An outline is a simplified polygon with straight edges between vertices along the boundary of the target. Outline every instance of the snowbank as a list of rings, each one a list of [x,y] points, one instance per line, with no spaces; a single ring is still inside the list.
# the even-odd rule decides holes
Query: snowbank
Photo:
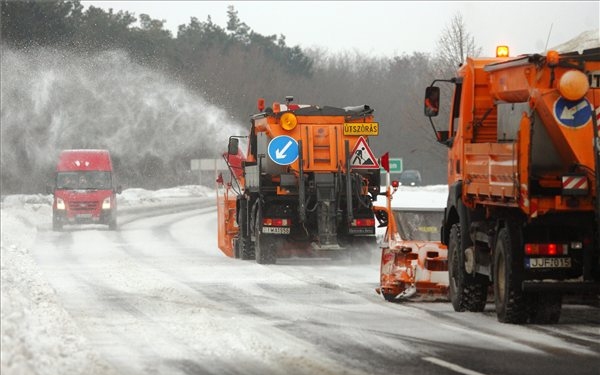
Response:
[[[55,292],[45,279],[29,251],[40,227],[50,228],[52,195],[11,195],[3,197],[0,208],[1,218],[1,255],[0,259],[1,275],[1,313],[1,344],[0,373],[8,375],[15,374],[114,374],[114,370],[94,351],[79,328],[61,304]],[[183,186],[175,188],[152,191],[141,189],[128,189],[118,196],[119,207],[145,207],[149,205],[157,206],[169,204],[176,199],[206,197],[214,194],[212,188],[200,186]]]
[[[397,191],[392,195],[392,208],[442,208],[446,206],[448,190],[447,185],[431,185],[429,186],[412,187],[404,186],[399,186]],[[376,206],[386,206],[386,197],[382,195],[377,198]],[[385,191],[385,187],[381,187],[381,192]]]

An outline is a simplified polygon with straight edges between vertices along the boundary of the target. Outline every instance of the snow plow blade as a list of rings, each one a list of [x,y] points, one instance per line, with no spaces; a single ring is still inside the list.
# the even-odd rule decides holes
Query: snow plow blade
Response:
[[[389,301],[398,300],[422,300],[431,301],[448,300],[448,279],[447,248],[439,242],[424,242],[402,241],[395,246],[382,248],[382,252],[380,280],[380,286],[376,291]]]
[[[439,230],[437,224],[442,222],[443,208],[387,208],[375,206],[376,215],[387,218],[386,224],[387,228],[385,236],[380,246],[381,250],[380,285],[375,291],[389,301],[400,301],[404,300],[419,301],[447,301],[449,288],[448,275],[447,247],[433,238],[439,238]]]

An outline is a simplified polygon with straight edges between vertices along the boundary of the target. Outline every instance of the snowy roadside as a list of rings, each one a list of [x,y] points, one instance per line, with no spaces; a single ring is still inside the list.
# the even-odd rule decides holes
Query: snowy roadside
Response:
[[[51,207],[52,195],[11,195],[3,197],[0,210],[1,216],[1,255],[0,259],[1,275],[1,330],[0,372],[7,375],[20,374],[109,374],[116,373],[90,345],[77,325],[61,304],[55,292],[39,269],[29,250],[36,238],[38,228],[50,228],[52,212]],[[124,213],[141,209],[150,209],[186,203],[199,198],[214,195],[212,188],[198,186],[185,186],[176,188],[153,191],[141,189],[127,189],[118,197],[119,211]]]

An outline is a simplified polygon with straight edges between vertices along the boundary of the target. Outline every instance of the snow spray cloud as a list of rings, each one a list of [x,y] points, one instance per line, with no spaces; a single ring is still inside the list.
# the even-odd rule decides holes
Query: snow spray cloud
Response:
[[[1,171],[3,188],[31,190],[32,186],[43,187],[53,168],[60,150],[74,148],[106,148],[125,166],[138,166],[142,158],[153,157],[158,160],[169,161],[187,154],[207,158],[217,158],[225,150],[229,134],[243,134],[242,127],[234,122],[226,112],[211,105],[207,101],[161,74],[132,62],[125,52],[112,51],[95,54],[82,54],[38,48],[25,51],[16,51],[4,47],[1,59]]]

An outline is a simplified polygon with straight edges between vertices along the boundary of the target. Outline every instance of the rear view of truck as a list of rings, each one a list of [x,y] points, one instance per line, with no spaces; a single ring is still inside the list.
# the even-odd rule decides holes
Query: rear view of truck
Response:
[[[380,125],[374,121],[373,109],[366,105],[342,108],[310,105],[296,105],[289,96],[284,104],[275,102],[271,108],[265,108],[263,99],[259,100],[259,113],[252,116],[248,135],[232,136],[225,157],[231,172],[229,178],[219,178],[218,183],[219,247],[228,256],[244,259],[253,259],[262,264],[274,264],[278,258],[304,255],[334,257],[352,253],[355,259],[369,258],[372,251],[376,249],[375,222],[372,203],[380,191],[379,165],[368,144],[368,136],[377,136]],[[239,138],[248,143],[247,152],[243,152],[239,146]]]
[[[117,229],[117,205],[116,194],[121,193],[121,186],[115,187],[112,162],[109,152],[105,150],[64,150],[60,154],[56,169],[53,185],[50,189],[54,196],[53,205],[53,230],[60,230],[66,224],[106,224],[112,230]]]
[[[438,141],[448,147],[448,174],[449,194],[442,227],[442,242],[448,245],[450,295],[455,311],[483,311],[489,286],[492,282],[498,321],[512,323],[554,323],[559,320],[563,295],[591,295],[597,300],[600,282],[599,177],[599,150],[598,116],[600,109],[600,48],[581,52],[534,54],[510,58],[506,55],[493,58],[468,58],[452,79],[436,80],[426,91],[426,116],[437,116],[437,107],[427,105],[440,97],[436,82],[448,82],[454,86],[453,98],[445,102],[450,111],[449,129],[439,131],[432,122]]]

